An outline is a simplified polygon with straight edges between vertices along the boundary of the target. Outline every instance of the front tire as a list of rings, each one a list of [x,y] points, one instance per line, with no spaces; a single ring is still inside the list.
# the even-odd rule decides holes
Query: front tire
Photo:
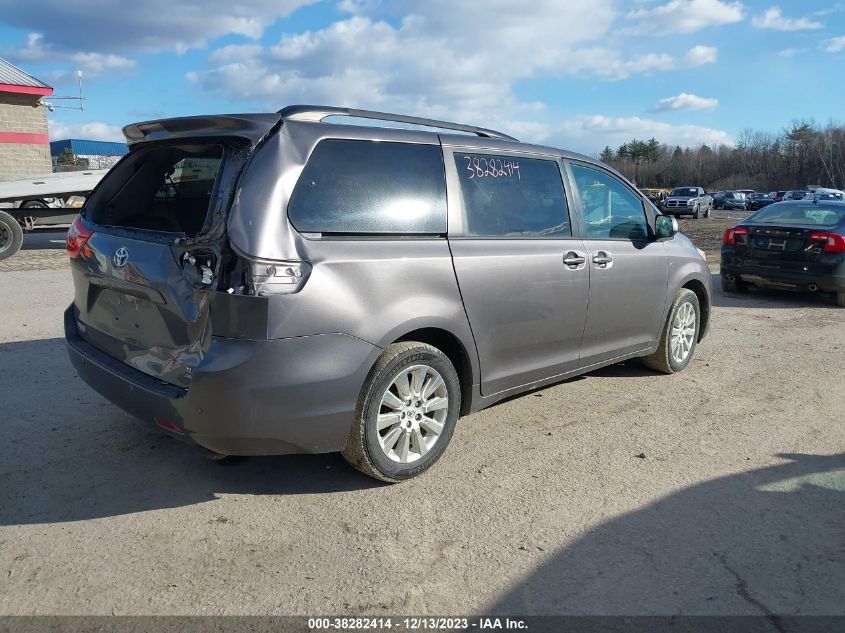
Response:
[[[23,231],[20,225],[14,217],[4,211],[0,211],[0,261],[13,256],[21,249],[23,242]]]
[[[839,307],[845,307],[845,292],[838,292],[836,295],[836,302]]]
[[[683,287],[676,297],[669,311],[661,336],[657,350],[652,354],[643,358],[643,363],[651,369],[668,374],[676,373],[685,369],[693,357],[697,344],[700,327],[700,305],[697,295],[691,290]]]
[[[698,205],[697,204],[692,215],[693,218],[695,219],[699,219],[700,215],[700,206]]]
[[[351,465],[366,474],[382,481],[394,483],[416,476],[430,468],[442,455],[451,439],[461,406],[460,380],[449,358],[434,346],[418,342],[403,342],[390,345],[382,352],[364,383],[359,398],[355,416],[342,454]]]

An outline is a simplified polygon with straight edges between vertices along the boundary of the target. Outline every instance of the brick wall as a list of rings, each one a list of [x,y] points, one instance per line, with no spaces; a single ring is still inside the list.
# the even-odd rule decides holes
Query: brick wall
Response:
[[[12,180],[51,173],[51,162],[49,144],[0,143],[0,180]],[[39,134],[47,134],[46,108],[32,106],[38,99],[38,95],[30,95],[0,92],[0,132]]]

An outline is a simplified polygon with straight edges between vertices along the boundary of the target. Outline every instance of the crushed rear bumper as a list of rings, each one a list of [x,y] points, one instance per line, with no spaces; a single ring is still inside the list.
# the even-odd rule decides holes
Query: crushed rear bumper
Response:
[[[357,338],[341,334],[329,334],[270,340],[249,340],[214,337],[207,355],[194,370],[190,387],[184,388],[162,382],[106,354],[83,339],[78,332],[74,308],[72,304],[65,313],[65,335],[70,359],[81,378],[105,398],[134,416],[150,424],[156,424],[218,453],[233,455],[257,455],[331,452],[344,447],[361,387],[381,349]]]

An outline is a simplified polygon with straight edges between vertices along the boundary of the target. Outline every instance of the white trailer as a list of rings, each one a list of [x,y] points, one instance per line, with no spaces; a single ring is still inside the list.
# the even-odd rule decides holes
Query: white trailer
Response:
[[[67,226],[72,222],[87,196],[109,170],[87,170],[52,174],[23,180],[0,182],[0,261],[12,256],[20,250],[24,232],[40,228]]]

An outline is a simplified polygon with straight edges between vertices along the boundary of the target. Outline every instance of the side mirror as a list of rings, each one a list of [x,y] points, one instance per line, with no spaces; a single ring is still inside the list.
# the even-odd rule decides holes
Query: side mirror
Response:
[[[674,216],[658,215],[655,220],[655,231],[657,239],[667,239],[672,237],[679,232],[679,227],[677,219]]]

